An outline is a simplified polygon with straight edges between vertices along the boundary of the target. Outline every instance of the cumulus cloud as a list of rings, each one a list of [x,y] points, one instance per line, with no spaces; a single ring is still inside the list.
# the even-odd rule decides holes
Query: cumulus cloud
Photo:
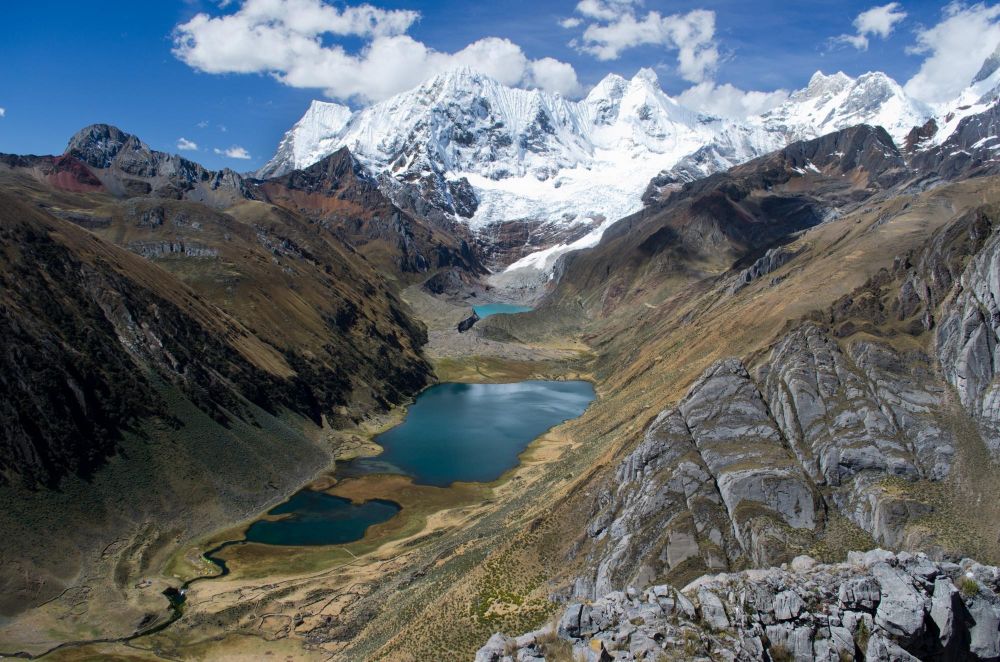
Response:
[[[988,6],[982,3],[969,5],[953,1],[944,8],[941,21],[935,25],[918,31],[915,45],[908,49],[908,53],[927,55],[917,73],[905,84],[904,89],[909,95],[928,103],[936,103],[949,100],[958,95],[965,86],[969,84],[987,57],[996,49],[1000,39],[1000,5]]]
[[[565,96],[572,96],[578,93],[581,88],[575,71],[571,65],[552,58],[547,57],[529,63],[530,71],[529,84],[542,89],[561,93]]]
[[[213,150],[216,155],[219,155],[234,159],[246,160],[251,159],[251,154],[244,148],[238,145],[234,145],[226,149],[222,149],[216,148]]]
[[[898,2],[892,2],[885,5],[873,7],[859,14],[852,23],[857,31],[854,35],[847,34],[841,35],[833,40],[839,42],[846,43],[859,50],[867,50],[869,43],[869,37],[876,36],[885,39],[891,34],[896,24],[906,18],[907,14]]]
[[[854,25],[860,34],[876,35],[884,39],[890,35],[896,24],[906,18],[907,14],[897,1],[881,6],[877,6],[859,14],[855,20]]]
[[[178,139],[176,146],[178,150],[183,151],[198,151],[198,145],[193,141],[187,139],[183,137]]]
[[[0,107],[0,118],[1,118],[5,117],[6,111],[6,109],[2,107]]]
[[[742,90],[728,83],[720,85],[710,81],[705,81],[687,89],[677,97],[678,102],[691,109],[717,116],[729,118],[742,118],[767,112],[784,102],[789,97],[789,92],[783,89],[767,92]]]
[[[322,89],[328,97],[345,100],[377,101],[415,86],[432,75],[463,66],[474,68],[508,85],[536,86],[566,94],[574,94],[579,86],[571,66],[548,58],[531,61],[518,45],[509,40],[492,37],[481,39],[452,54],[435,50],[405,34],[420,15],[410,10],[385,10],[366,5],[335,8],[326,0],[246,0],[235,12],[214,17],[202,12],[174,29],[174,55],[196,70],[211,73],[265,73],[292,87]],[[334,41],[339,37],[361,38],[363,46],[353,54]]]
[[[685,80],[700,83],[711,76],[719,62],[719,53],[715,40],[715,12],[701,9],[693,10],[683,14],[664,15],[657,11],[650,11],[644,14],[637,12],[640,0],[581,0],[576,6],[575,11],[588,20],[582,36],[570,43],[581,51],[591,54],[603,61],[616,60],[625,50],[646,45],[662,46],[677,52],[678,71]]]

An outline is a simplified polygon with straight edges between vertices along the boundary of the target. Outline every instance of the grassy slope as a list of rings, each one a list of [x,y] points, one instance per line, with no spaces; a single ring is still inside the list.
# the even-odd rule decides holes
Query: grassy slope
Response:
[[[768,288],[766,279],[729,298],[711,286],[650,288],[622,303],[611,315],[587,324],[588,337],[598,356],[596,370],[601,398],[583,417],[560,428],[560,433],[574,442],[573,449],[545,468],[543,480],[518,486],[524,488],[498,508],[496,519],[484,517],[469,535],[484,537],[448,566],[461,578],[457,581],[443,569],[427,582],[442,592],[413,593],[415,614],[408,618],[398,610],[381,616],[348,650],[348,655],[383,655],[391,659],[417,659],[436,650],[453,651],[440,659],[461,659],[497,629],[518,633],[539,624],[548,612],[532,607],[572,576],[579,558],[572,552],[583,540],[582,524],[589,516],[594,498],[616,463],[638,440],[653,416],[680,398],[693,380],[716,359],[734,355],[752,359],[762,356],[787,323],[824,308],[862,284],[881,268],[891,266],[894,257],[918,247],[938,228],[963,210],[1000,199],[1000,181],[981,179],[944,187],[928,193],[876,205],[806,232],[792,248],[806,247],[805,259],[795,260],[770,276],[788,276],[780,284]],[[980,493],[996,480],[996,472],[982,467],[979,444],[967,436],[953,479],[933,495],[940,514],[959,511],[962,489]],[[946,529],[941,538],[996,540],[996,531],[970,532],[970,518],[949,521],[938,516],[932,525]],[[506,602],[523,604],[500,615],[479,613],[476,607],[499,586],[511,597]],[[866,541],[845,535],[845,526],[835,524],[830,533],[844,540],[821,542],[816,551],[838,556],[851,544]],[[998,549],[980,544],[974,549],[988,561],[998,557]],[[417,606],[433,594],[430,605]]]

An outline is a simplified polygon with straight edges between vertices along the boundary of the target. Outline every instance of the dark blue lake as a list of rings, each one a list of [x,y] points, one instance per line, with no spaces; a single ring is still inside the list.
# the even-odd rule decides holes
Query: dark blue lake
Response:
[[[499,314],[506,314],[528,312],[534,309],[530,307],[510,304],[495,303],[493,304],[485,304],[472,307],[480,319]]]
[[[456,481],[491,482],[518,464],[518,456],[528,444],[554,426],[581,415],[595,398],[595,391],[590,383],[582,381],[524,381],[510,384],[470,384],[448,383],[436,385],[422,392],[408,411],[403,423],[376,437],[376,442],[384,448],[383,453],[373,458],[360,458],[337,470],[341,476],[375,473],[391,473],[411,476],[417,484],[446,486]]]
[[[290,500],[268,511],[268,515],[288,515],[276,521],[260,520],[253,523],[246,532],[245,541],[279,545],[325,545],[340,544],[361,539],[369,526],[388,520],[401,510],[398,504],[382,500],[372,500],[359,505],[352,504],[350,500],[316,491],[302,490],[294,495]]]

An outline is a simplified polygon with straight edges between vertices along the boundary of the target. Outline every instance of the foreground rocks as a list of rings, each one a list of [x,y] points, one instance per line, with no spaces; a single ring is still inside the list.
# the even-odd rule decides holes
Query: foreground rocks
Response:
[[[1000,569],[967,559],[959,563],[933,562],[925,554],[894,553],[878,550],[850,553],[845,563],[824,566],[803,555],[778,568],[703,576],[680,591],[666,585],[612,592],[591,603],[570,603],[556,622],[538,631],[514,638],[498,633],[476,654],[476,662],[523,662],[548,659],[601,660],[682,660],[686,659],[799,661],[820,660],[991,660],[1000,658]]]

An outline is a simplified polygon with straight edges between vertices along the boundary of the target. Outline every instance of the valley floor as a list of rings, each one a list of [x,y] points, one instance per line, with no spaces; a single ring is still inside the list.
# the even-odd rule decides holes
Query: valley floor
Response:
[[[207,537],[176,547],[163,564],[162,575],[151,574],[149,582],[130,591],[138,609],[157,615],[142,627],[148,631],[169,617],[161,591],[199,577],[188,589],[181,618],[154,634],[120,641],[100,641],[102,632],[114,631],[120,606],[84,599],[75,603],[87,613],[83,620],[93,629],[69,634],[63,614],[68,605],[57,599],[50,609],[40,608],[0,629],[5,654],[22,650],[34,656],[54,648],[45,659],[66,660],[105,659],[217,659],[279,655],[286,659],[326,659],[347,649],[376,606],[374,598],[389,583],[406,585],[418,579],[428,564],[438,565],[449,557],[478,557],[483,551],[472,531],[484,520],[497,518],[501,512],[517,512],[511,506],[572,443],[559,427],[530,444],[517,467],[491,484],[457,483],[447,488],[414,485],[408,477],[375,475],[339,481],[335,463],[380,452],[372,438],[401,421],[406,409],[400,408],[357,429],[323,432],[335,461],[308,482],[308,487],[358,501],[389,498],[403,506],[400,516],[371,528],[361,541],[328,547],[285,547],[251,544],[233,546],[220,553],[230,573],[215,580],[219,568],[205,559],[202,553],[226,541],[239,539],[260,513],[253,513],[240,523],[218,521],[225,526]],[[543,379],[588,379],[592,357],[581,342],[531,344],[490,340],[476,330],[459,334],[456,323],[471,314],[471,308],[443,301],[413,286],[403,296],[429,329],[428,353],[440,381],[483,383]],[[474,651],[475,638],[465,644]],[[52,639],[37,635],[51,631]],[[70,637],[80,643],[63,644]]]

